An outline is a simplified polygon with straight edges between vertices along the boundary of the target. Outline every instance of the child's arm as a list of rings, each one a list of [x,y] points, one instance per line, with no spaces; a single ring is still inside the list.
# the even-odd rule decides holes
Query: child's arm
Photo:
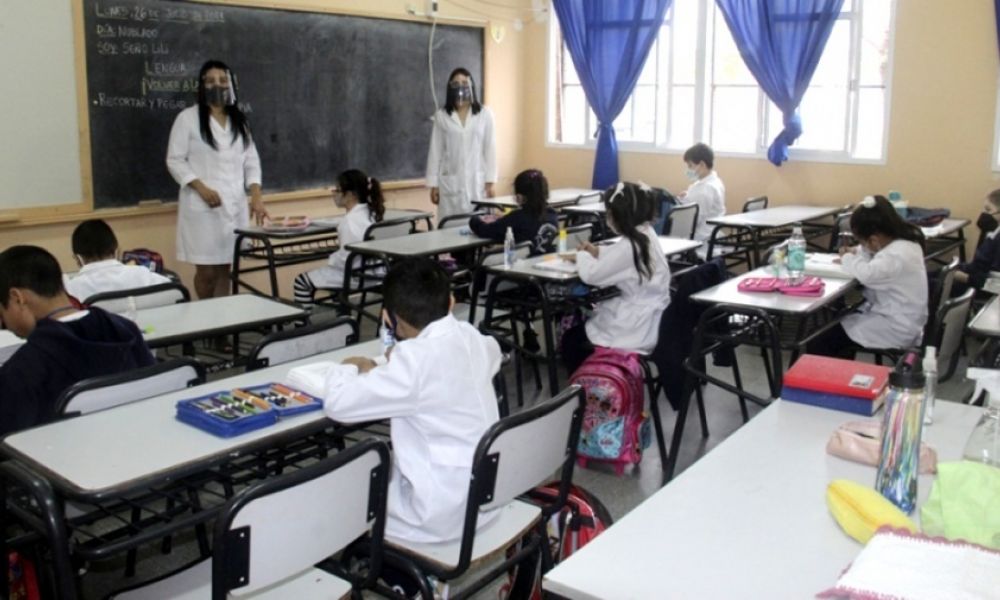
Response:
[[[903,264],[900,257],[883,251],[877,253],[869,259],[858,253],[847,253],[842,256],[841,261],[845,271],[859,281],[862,285],[873,286],[892,282],[902,271]]]
[[[516,211],[490,222],[484,221],[477,216],[470,219],[469,224],[471,231],[476,235],[483,238],[487,238],[498,242],[504,240],[507,226],[513,226],[512,219],[517,212]]]
[[[629,277],[637,277],[632,259],[630,242],[624,238],[614,244],[601,248],[598,257],[594,257],[589,251],[577,251],[576,258],[580,279],[585,283],[597,286],[608,286],[615,285],[624,281]]]

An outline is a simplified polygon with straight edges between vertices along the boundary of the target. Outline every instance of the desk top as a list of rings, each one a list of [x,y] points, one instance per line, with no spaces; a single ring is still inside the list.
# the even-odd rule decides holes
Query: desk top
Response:
[[[340,215],[311,219],[309,226],[299,231],[269,231],[262,227],[256,226],[244,228],[237,228],[235,232],[244,236],[260,238],[289,239],[303,237],[336,233],[338,227],[344,216]],[[383,220],[390,220],[411,218],[415,220],[434,217],[430,212],[396,209],[386,209]]]
[[[306,313],[300,308],[276,301],[270,298],[252,294],[239,294],[138,310],[136,321],[150,347],[160,347],[209,336],[251,329],[261,326],[285,322],[303,317]]]
[[[1000,337],[1000,296],[993,296],[987,303],[972,319],[968,327],[971,332],[977,335],[985,337]]]
[[[411,234],[378,240],[372,240],[351,244],[346,247],[350,250],[361,254],[373,256],[387,256],[393,258],[404,258],[430,256],[484,246],[494,243],[492,239],[481,238],[472,233],[465,227],[459,228],[455,227]]]
[[[0,366],[7,361],[20,347],[25,341],[8,330],[0,330]]]
[[[957,232],[971,223],[968,219],[947,218],[941,221],[938,225],[922,229],[925,235],[929,239],[933,239],[939,237],[947,236]]]
[[[601,190],[581,188],[559,188],[550,191],[548,202],[550,208],[559,208],[580,203],[594,202],[599,204]],[[502,208],[515,208],[519,206],[514,195],[492,197],[475,201],[474,204],[484,206],[492,206]]]
[[[768,267],[763,267],[727,280],[722,283],[692,295],[691,299],[698,302],[713,304],[732,304],[745,307],[758,308],[771,312],[804,315],[819,309],[845,294],[857,284],[853,278],[828,277],[823,275],[825,286],[822,296],[812,297],[787,295],[779,292],[762,293],[758,292],[742,292],[737,289],[739,282],[746,277],[765,277],[773,276]]]
[[[690,598],[809,598],[833,585],[842,571],[863,547],[843,533],[829,513],[824,499],[828,482],[843,478],[874,485],[876,469],[827,455],[824,448],[831,433],[839,424],[858,419],[855,415],[777,400],[683,473],[545,576],[544,589],[575,600]],[[934,424],[925,429],[924,440],[937,449],[939,461],[959,460],[967,437],[982,411],[953,402],[937,401]],[[932,483],[932,476],[919,477],[919,504],[927,499]]]
[[[5,438],[0,448],[4,454],[18,456],[24,463],[50,477],[50,482],[72,493],[95,496],[116,494],[154,479],[162,479],[168,475],[197,469],[198,464],[239,454],[240,448],[325,418],[321,410],[282,419],[277,424],[231,438],[222,438],[175,420],[176,401],[223,390],[283,380],[290,368],[323,360],[339,361],[349,356],[374,356],[381,351],[381,341],[373,340],[335,351],[251,372],[152,398],[15,433]]]
[[[606,205],[602,202],[590,202],[588,203],[584,203],[562,207],[560,210],[564,212],[588,214],[606,214]]]
[[[706,222],[713,225],[722,225],[758,228],[782,227],[817,219],[840,212],[844,207],[803,206],[795,205],[787,205],[758,210],[754,211],[728,214],[717,218],[710,219]]]

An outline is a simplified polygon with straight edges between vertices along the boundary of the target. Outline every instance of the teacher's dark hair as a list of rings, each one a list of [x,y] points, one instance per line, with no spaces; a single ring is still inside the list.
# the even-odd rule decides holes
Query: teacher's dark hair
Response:
[[[472,95],[471,107],[473,114],[477,114],[482,110],[482,106],[479,100],[474,77],[467,69],[459,67],[453,70],[449,76],[446,88],[446,99],[444,107],[445,111],[450,115],[456,110],[455,99],[455,94],[450,85],[453,79],[458,75],[464,75],[469,79]]]
[[[209,60],[204,63],[199,72],[197,98],[199,110],[199,119],[201,138],[214,149],[218,149],[210,126],[210,108],[206,100],[204,77],[207,72],[212,69],[220,69],[229,74],[230,84],[234,99],[238,98],[236,80],[227,64],[217,60]],[[226,105],[224,109],[230,120],[233,142],[239,135],[245,145],[249,144],[250,137],[250,128],[246,117],[235,102],[233,105]]]

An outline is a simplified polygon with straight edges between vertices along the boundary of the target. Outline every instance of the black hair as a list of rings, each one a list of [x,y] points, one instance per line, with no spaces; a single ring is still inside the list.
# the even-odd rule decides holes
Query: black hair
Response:
[[[603,192],[602,198],[616,230],[631,243],[633,259],[641,283],[644,277],[652,278],[652,263],[648,237],[638,230],[639,226],[652,220],[656,210],[652,197],[652,192],[635,183],[620,183],[615,186],[610,187]]]
[[[543,219],[548,207],[549,188],[547,180],[541,171],[536,169],[528,169],[518,174],[514,181],[514,192],[524,197],[523,209],[540,220]]]
[[[1000,188],[992,191],[987,195],[987,199],[997,208],[1000,208]]]
[[[63,291],[62,271],[55,257],[43,248],[29,245],[15,245],[0,253],[0,305],[7,308],[12,287],[27,289],[44,298],[51,298]]]
[[[113,257],[118,249],[118,241],[112,229],[103,219],[90,219],[81,223],[74,229],[71,239],[71,245],[73,253],[79,256],[86,262],[90,262]]]
[[[455,93],[451,85],[452,80],[458,75],[465,75],[469,80],[472,94],[471,107],[473,114],[477,114],[481,111],[482,107],[478,97],[474,78],[470,72],[464,68],[460,67],[453,70],[449,76],[446,91],[446,100],[444,106],[444,110],[450,115],[457,109],[456,104]]]
[[[210,126],[211,111],[206,98],[204,76],[210,69],[219,69],[224,71],[229,75],[231,89],[234,100],[238,97],[236,80],[229,67],[223,62],[216,60],[208,60],[202,66],[199,72],[198,81],[197,99],[199,110],[199,121],[201,138],[214,149],[218,149]],[[231,105],[226,105],[224,109],[230,120],[233,142],[237,136],[241,137],[244,145],[248,145],[251,136],[249,123],[244,113],[239,108],[235,102]]]
[[[686,150],[683,156],[683,161],[693,164],[704,163],[708,169],[714,169],[714,153],[710,146],[703,143],[697,143]]]
[[[856,239],[866,239],[876,234],[882,234],[894,239],[902,239],[918,243],[922,248],[924,244],[924,236],[921,230],[916,226],[906,222],[897,212],[888,199],[880,195],[874,196],[875,204],[870,208],[861,204],[857,205],[851,215],[850,222],[851,231]]]
[[[353,192],[357,198],[359,203],[368,205],[369,213],[375,222],[382,222],[385,211],[385,202],[380,183],[376,178],[367,176],[364,172],[356,169],[342,171],[338,177],[338,188],[342,193]]]
[[[447,315],[450,307],[450,280],[446,272],[437,262],[427,258],[415,258],[397,262],[389,270],[383,282],[383,295],[384,307],[387,311],[418,329],[422,329],[432,322]]]

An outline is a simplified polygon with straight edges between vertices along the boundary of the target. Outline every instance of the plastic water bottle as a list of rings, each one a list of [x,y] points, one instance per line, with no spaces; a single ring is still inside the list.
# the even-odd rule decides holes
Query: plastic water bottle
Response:
[[[803,235],[801,226],[795,226],[791,236],[788,240],[787,245],[787,257],[786,261],[790,282],[795,283],[801,281],[805,268],[806,241]]]
[[[890,203],[899,215],[905,220],[908,215],[908,206],[906,201],[902,197],[901,193],[897,190],[890,190],[889,192],[888,199]]]
[[[507,227],[504,242],[504,249],[503,253],[504,261],[504,269],[510,269],[513,267],[515,260],[515,244],[513,232],[511,227]]]
[[[982,416],[979,422],[973,430],[967,441],[963,454],[964,459],[987,464],[996,467],[1000,467],[1000,377],[994,376],[983,382],[988,392],[988,400]]]
[[[136,300],[134,296],[128,296],[126,302],[126,310],[124,316],[132,322],[136,322],[138,317],[137,312],[137,305]]]
[[[933,423],[933,417],[936,395],[937,373],[937,363],[936,348],[933,346],[928,346],[925,351],[922,365],[925,378],[925,384],[924,389],[925,401],[924,418],[923,422],[926,427]]]
[[[568,235],[564,224],[560,224],[558,233],[558,237],[557,252],[560,254],[568,253],[567,252]]]
[[[885,392],[885,406],[883,415],[880,456],[875,487],[881,494],[908,515],[915,508],[919,467],[919,448],[922,435],[925,379],[920,369],[919,356],[916,352],[908,352],[889,375],[889,386]]]

